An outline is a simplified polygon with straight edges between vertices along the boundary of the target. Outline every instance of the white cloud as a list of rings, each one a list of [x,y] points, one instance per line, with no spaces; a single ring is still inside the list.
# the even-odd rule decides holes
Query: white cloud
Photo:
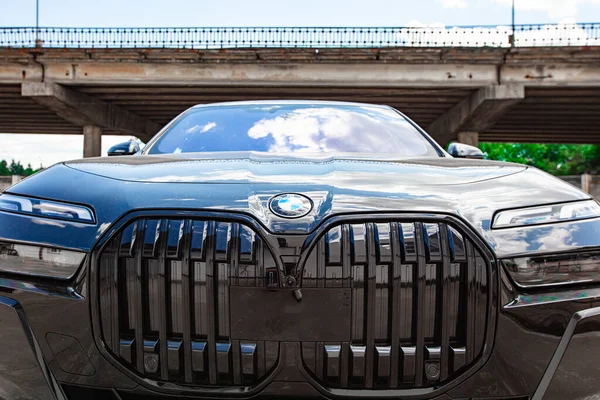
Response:
[[[206,124],[201,126],[197,125],[195,125],[190,128],[186,131],[186,134],[200,133],[204,133],[210,130],[218,125],[214,122],[210,122]]]
[[[515,9],[523,11],[546,12],[550,18],[575,18],[578,13],[578,6],[582,4],[600,4],[600,0],[515,0]],[[512,5],[512,0],[492,0],[496,3],[511,7]]]
[[[469,46],[473,47],[490,46],[510,47],[509,37],[512,31],[510,26],[482,27],[467,28],[446,26],[439,22],[425,24],[417,20],[412,20],[407,23],[407,28],[401,29],[398,33],[398,41],[415,47],[419,46],[428,47],[441,45],[448,46]],[[559,25],[542,25],[530,30],[518,31],[516,35],[517,46],[553,46],[576,45],[600,45],[600,38],[590,34],[575,22],[573,18],[567,17],[560,20]]]
[[[569,229],[556,227],[558,228],[552,228],[550,232],[543,236],[542,236],[535,241],[540,244],[539,245],[538,251],[549,251],[559,249],[563,249],[568,247],[573,244],[573,234],[576,233],[577,229],[573,231]]]
[[[19,161],[24,165],[31,164],[33,168],[37,168],[41,165],[46,167],[59,162],[75,159],[82,158],[83,154],[83,136],[79,135],[44,135],[22,134],[0,134],[0,160],[5,159],[10,163],[11,160]],[[111,136],[107,135],[102,137],[102,155],[106,156],[108,149],[115,144],[129,140],[130,136]]]
[[[444,8],[466,8],[468,3],[464,0],[441,0],[441,2]]]
[[[264,118],[254,124],[248,131],[248,136],[254,139],[269,138],[273,141],[268,150],[270,152],[288,152],[292,151],[301,152],[379,152],[383,149],[387,149],[394,145],[395,131],[410,130],[408,122],[403,119],[399,119],[393,111],[385,109],[376,109],[377,116],[370,115],[374,110],[366,106],[361,114],[342,109],[332,108],[301,108],[276,117]],[[404,135],[404,147],[421,155],[427,151],[422,141],[414,135]],[[390,113],[386,118],[386,124],[382,123],[383,113]],[[364,135],[364,132],[375,132],[379,135]],[[397,149],[396,154],[403,154],[403,149]]]

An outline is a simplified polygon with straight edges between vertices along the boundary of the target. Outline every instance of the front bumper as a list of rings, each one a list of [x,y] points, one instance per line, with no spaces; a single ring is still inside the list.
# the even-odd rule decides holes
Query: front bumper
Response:
[[[531,295],[517,292],[506,279],[502,279],[496,338],[491,355],[483,367],[462,383],[435,397],[441,399],[589,399],[599,395],[600,357],[600,289],[572,290]],[[173,395],[161,394],[131,380],[104,358],[95,343],[91,329],[90,308],[83,279],[71,287],[67,284],[45,285],[36,282],[2,278],[0,282],[3,294],[0,298],[0,399],[45,399],[69,400],[103,395],[102,399],[136,399],[153,394],[157,398],[174,399]],[[260,392],[259,397],[329,397],[327,392],[303,379],[296,344],[283,342],[276,373]],[[244,395],[229,395],[225,387],[219,398],[240,398]]]

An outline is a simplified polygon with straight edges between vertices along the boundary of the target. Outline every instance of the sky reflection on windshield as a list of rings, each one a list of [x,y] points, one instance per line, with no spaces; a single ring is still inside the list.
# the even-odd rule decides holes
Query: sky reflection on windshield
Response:
[[[278,106],[268,105],[250,105],[207,107],[202,107],[190,110],[171,127],[151,148],[148,153],[153,154],[228,151],[251,151],[277,153],[380,153],[408,156],[438,156],[437,151],[417,129],[401,115],[391,109],[373,106],[343,105],[284,104]]]

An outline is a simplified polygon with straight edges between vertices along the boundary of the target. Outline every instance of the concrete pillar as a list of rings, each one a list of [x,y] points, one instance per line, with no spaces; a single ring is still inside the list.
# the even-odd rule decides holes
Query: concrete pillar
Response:
[[[83,127],[84,142],[83,146],[84,148],[83,154],[84,158],[93,157],[97,157],[101,156],[101,150],[102,128],[97,126],[91,125],[87,125]]]
[[[592,175],[585,173],[581,175],[581,189],[587,193],[591,193],[591,191]]]
[[[459,132],[457,136],[457,141],[461,143],[477,147],[479,143],[479,136],[478,132]]]

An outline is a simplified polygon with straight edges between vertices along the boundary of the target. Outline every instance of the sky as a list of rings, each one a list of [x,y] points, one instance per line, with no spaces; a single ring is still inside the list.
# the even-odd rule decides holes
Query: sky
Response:
[[[103,0],[40,0],[40,26],[71,27],[153,27],[244,26],[404,26],[511,25],[511,0],[285,0]],[[0,159],[15,159],[27,164],[48,166],[59,161],[82,157],[82,136],[38,135],[11,135],[3,131],[0,135]],[[600,22],[600,0],[515,0],[516,23],[587,22]],[[35,26],[35,0],[0,0],[0,27]],[[129,138],[104,136],[103,141],[103,155],[111,145]]]

